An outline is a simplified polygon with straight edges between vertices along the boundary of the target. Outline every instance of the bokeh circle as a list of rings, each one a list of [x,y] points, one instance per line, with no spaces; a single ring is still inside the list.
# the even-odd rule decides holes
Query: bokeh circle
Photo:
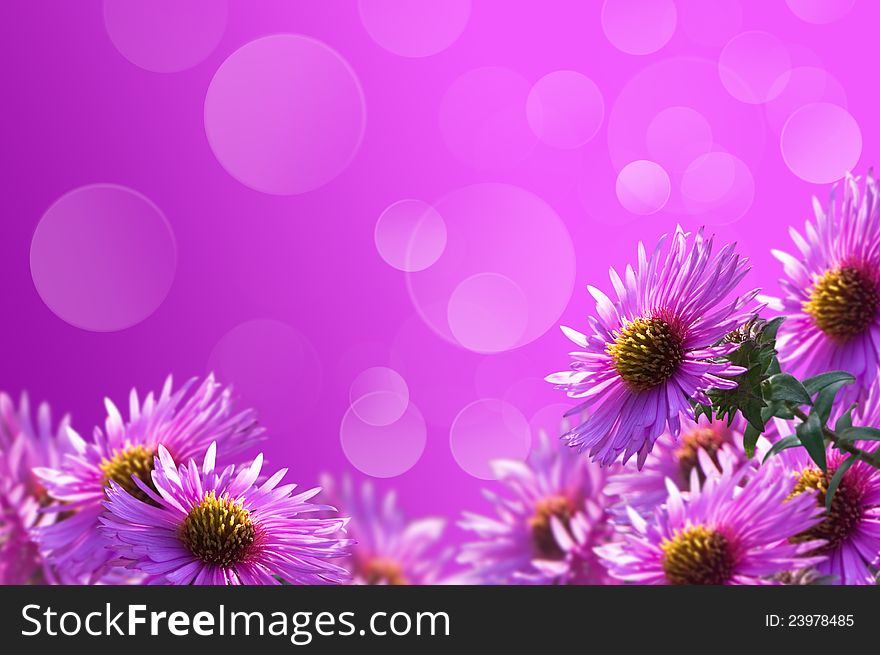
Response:
[[[360,420],[372,426],[385,426],[395,422],[402,417],[409,403],[409,388],[403,377],[396,370],[383,366],[376,366],[364,370],[353,380],[349,392],[350,406]]]
[[[694,42],[700,45],[712,47],[723,45],[741,30],[743,19],[743,10],[739,0],[675,0],[678,13],[678,23],[687,37]]]
[[[355,407],[350,407],[343,417],[340,427],[340,441],[344,454],[351,464],[360,471],[373,477],[384,478],[399,476],[413,467],[419,460],[424,450],[427,439],[427,429],[424,419],[416,406],[410,402],[401,417],[393,423],[381,426],[372,425],[364,421],[359,417]]]
[[[542,432],[552,441],[557,442],[557,447],[561,449],[569,447],[561,441],[561,436],[573,426],[577,417],[566,417],[565,415],[571,408],[571,404],[561,403],[552,403],[537,410],[529,420],[530,426],[534,443]]]
[[[796,110],[805,105],[817,102],[828,102],[845,108],[847,104],[847,95],[839,81],[825,69],[815,66],[799,66],[792,69],[789,73],[789,80],[781,94],[763,106],[768,123],[775,132],[779,133],[787,120]]]
[[[640,215],[649,215],[657,212],[664,208],[670,196],[671,188],[669,175],[660,165],[655,162],[647,160],[638,160],[629,163],[621,169],[617,177],[615,189],[619,202],[630,212]]]
[[[723,150],[717,149],[697,157],[688,165],[681,178],[680,193],[687,214],[698,215],[702,221],[709,224],[718,225],[732,223],[743,217],[753,204],[755,193],[754,179],[750,169],[741,159]]]
[[[336,177],[347,167],[360,147],[366,120],[365,103],[360,83],[354,71],[341,55],[322,42],[304,35],[280,34],[257,39],[239,48],[223,62],[212,79],[205,98],[204,117],[206,134],[212,150],[223,168],[241,183],[255,190],[275,195],[296,195],[319,188]]]
[[[452,292],[447,307],[448,324],[452,334],[459,344],[472,351],[484,353],[501,352],[517,346],[525,333],[529,320],[529,302],[521,288],[507,276],[492,272],[473,275],[460,282]]]
[[[313,410],[321,394],[323,373],[319,356],[309,339],[292,326],[278,320],[261,318],[246,321],[236,326],[222,336],[213,349],[208,359],[208,370],[213,371],[222,383],[230,384],[243,407],[252,407],[257,411],[259,420],[266,428],[269,437],[281,441],[294,438],[296,430]]]
[[[653,161],[662,162],[664,166],[676,170],[683,170],[694,158],[710,151],[713,144],[713,133],[709,120],[694,108],[676,105],[661,110],[649,123],[645,138],[647,150]]]
[[[43,215],[33,235],[30,251],[30,270],[37,291],[44,302],[62,320],[82,329],[99,332],[122,330],[143,321],[161,305],[170,290],[176,272],[177,248],[172,229],[161,210],[145,196],[129,188],[113,184],[95,184],[77,188],[58,199]]]
[[[613,172],[598,170],[591,175],[607,178],[617,174],[629,163],[638,160],[650,160],[660,165],[670,177],[671,194],[662,211],[666,214],[689,214],[707,222],[719,223],[734,220],[744,205],[751,205],[754,190],[752,176],[747,167],[736,165],[741,174],[728,195],[712,206],[694,202],[681,196],[682,177],[694,161],[709,152],[725,152],[754,167],[759,165],[764,154],[767,129],[762,106],[740,102],[725,91],[721,81],[717,62],[698,57],[671,57],[647,66],[633,77],[621,90],[609,112],[607,124],[608,149],[613,167]],[[599,178],[599,183],[589,180],[581,193],[590,215],[604,222],[626,224],[628,217],[639,215],[624,211],[615,193],[616,180]],[[711,148],[706,147],[711,133]]]
[[[783,127],[780,140],[783,159],[791,171],[801,179],[817,184],[823,184],[833,182],[843,177],[845,173],[854,169],[861,155],[862,143],[861,131],[857,122],[847,110],[831,103],[820,102],[805,105],[793,113]]]
[[[361,20],[370,37],[383,48],[397,55],[414,58],[431,56],[445,50],[457,40],[467,26],[471,9],[471,0],[359,0],[358,4]]]
[[[682,179],[682,196],[695,202],[712,203],[725,196],[733,185],[735,178],[735,164],[733,159],[729,154],[720,152],[710,152],[695,159],[685,172]]]
[[[524,460],[528,455],[531,445],[530,425],[521,412],[514,406],[500,399],[487,398],[475,401],[463,408],[453,420],[450,430],[450,448],[456,462],[467,473],[477,478],[487,480],[497,479],[490,463],[499,460]]]
[[[603,32],[613,46],[625,53],[635,55],[645,55],[655,52],[664,46],[674,34],[677,22],[676,6],[672,0],[605,0],[601,13],[601,21]]]
[[[227,25],[228,5],[227,0],[104,0],[103,13],[105,27],[112,43],[127,60],[139,67],[152,72],[171,73],[188,69],[200,63],[213,52],[223,36]]]
[[[825,24],[833,22],[845,16],[855,4],[855,0],[786,0],[789,9],[798,17],[806,22],[817,24]]]
[[[531,343],[554,325],[567,305],[574,287],[575,265],[574,248],[566,226],[553,209],[539,197],[517,186],[497,183],[483,183],[456,189],[433,204],[447,225],[447,243],[443,254],[429,269],[407,274],[407,285],[414,305],[421,318],[435,333],[452,342],[482,352],[498,352]],[[508,310],[516,312],[513,328],[504,324],[508,319],[503,312]],[[481,307],[480,312],[470,317],[466,315],[466,307]],[[493,297],[500,289],[503,299]],[[478,326],[477,316],[485,323]]]
[[[513,167],[529,157],[538,141],[528,122],[526,108],[531,86],[521,74],[505,67],[489,66],[466,71],[450,85],[440,104],[439,115],[441,135],[450,151],[462,162],[478,170],[489,171],[505,170]]]
[[[422,201],[413,199],[405,199],[396,202],[386,208],[379,217],[374,232],[374,239],[377,250],[384,261],[398,270],[414,272],[426,269],[437,261],[445,249],[447,237],[446,225],[442,217],[432,206]]]
[[[529,124],[536,135],[543,142],[551,146],[564,149],[577,148],[591,140],[598,131],[604,118],[604,101],[600,89],[590,78],[578,72],[569,70],[560,70],[547,74],[536,82],[529,93],[526,107]]]
[[[736,99],[749,104],[761,104],[772,100],[782,92],[788,82],[791,65],[791,59],[788,49],[775,35],[761,31],[747,31],[734,36],[724,47],[719,57],[718,67],[720,77],[725,89]]]

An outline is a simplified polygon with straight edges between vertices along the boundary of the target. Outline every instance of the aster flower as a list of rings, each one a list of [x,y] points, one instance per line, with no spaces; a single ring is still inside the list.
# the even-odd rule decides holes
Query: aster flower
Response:
[[[632,507],[641,513],[651,512],[665,501],[668,495],[666,480],[670,480],[682,491],[687,491],[690,485],[691,473],[695,470],[701,483],[719,466],[719,456],[724,451],[741,464],[748,460],[743,447],[744,421],[738,416],[730,426],[726,421],[712,420],[702,415],[696,422],[684,415],[681,419],[681,432],[677,438],[667,432],[660,436],[641,471],[636,471],[634,466],[627,465],[611,476],[605,490],[607,494],[619,497],[624,504]],[[699,450],[704,450],[713,464],[713,471],[703,471]],[[759,459],[769,443],[762,439],[759,449]]]
[[[437,584],[443,581],[443,568],[449,558],[449,553],[435,550],[445,528],[445,519],[429,518],[407,521],[397,504],[396,494],[391,490],[380,499],[375,496],[373,486],[367,481],[357,490],[347,476],[338,487],[328,475],[321,480],[325,498],[344,515],[351,517],[346,531],[355,542],[349,564],[351,569],[353,583],[367,585]]]
[[[150,485],[134,477],[138,493],[134,495],[113,479],[107,492],[107,514],[100,517],[100,532],[108,540],[110,547],[128,566],[145,573],[150,584],[202,585],[279,584],[281,580],[293,584],[339,583],[348,579],[348,571],[329,560],[344,556],[350,541],[338,537],[347,519],[316,517],[315,513],[333,511],[333,507],[308,502],[321,491],[317,487],[293,496],[294,484],[278,486],[288,470],[282,469],[258,486],[257,482],[262,466],[262,455],[237,472],[233,464],[220,471],[215,464],[217,447],[215,442],[208,449],[200,468],[193,459],[179,467],[167,449],[160,444]]]
[[[477,540],[462,546],[458,561],[473,568],[470,578],[485,584],[533,583],[538,584],[600,584],[610,582],[593,551],[593,547],[606,542],[612,535],[608,511],[610,500],[603,491],[607,473],[556,441],[551,443],[542,432],[539,442],[525,462],[504,460],[493,462],[493,469],[503,490],[497,494],[485,490],[484,495],[495,507],[498,517],[488,517],[465,511],[460,527],[475,534]]]
[[[826,509],[826,494],[830,481],[848,455],[829,446],[826,452],[827,471],[823,473],[815,464],[803,448],[794,448],[782,451],[770,461],[782,466],[790,495],[811,497],[817,508],[825,510],[820,523],[796,535],[793,540],[797,542],[820,539],[825,542],[811,553],[826,557],[815,567],[821,577],[828,576],[834,584],[855,585],[875,584],[875,573],[880,561],[880,470],[860,460],[846,469],[832,498],[830,509]]]
[[[671,480],[667,484],[669,495],[665,504],[648,520],[628,507],[629,528],[622,541],[598,548],[597,552],[612,575],[622,580],[643,584],[781,584],[775,577],[792,569],[812,566],[822,560],[821,556],[809,555],[824,542],[813,540],[793,542],[792,538],[813,529],[821,519],[814,500],[800,495],[791,496],[791,485],[776,466],[766,466],[756,471],[748,464],[737,466],[734,458],[722,454],[719,459],[723,470],[709,476],[701,486],[696,470],[692,472],[690,490],[683,494]],[[706,451],[700,451],[703,469],[710,470],[713,465]]]
[[[131,391],[127,423],[111,400],[104,400],[108,414],[104,430],[96,427],[92,441],[87,442],[72,430],[67,430],[74,452],[66,456],[60,464],[34,469],[51,497],[63,503],[66,511],[75,511],[73,515],[49,526],[37,528],[34,533],[44,556],[76,575],[90,575],[92,580],[106,573],[105,565],[111,558],[104,539],[96,529],[106,490],[112,482],[144,501],[148,499],[134,479],[149,483],[159,444],[182,461],[203,455],[210,444],[217,441],[229,456],[251,446],[262,432],[251,409],[233,414],[230,389],[223,389],[210,375],[199,385],[194,378],[176,391],[172,391],[172,378],[168,378],[158,397],[150,393],[140,402],[136,391]]]
[[[778,250],[771,251],[783,265],[786,278],[779,281],[784,297],[780,299],[768,299],[771,307],[783,312],[787,317],[779,332],[777,347],[783,367],[804,378],[831,370],[845,370],[856,376],[856,384],[844,390],[842,396],[851,402],[862,398],[873,380],[877,378],[880,354],[880,211],[876,182],[869,173],[861,196],[857,179],[848,175],[839,188],[835,185],[827,211],[813,198],[815,223],[807,221],[803,237],[793,227],[789,233],[799,253],[796,257]]]
[[[581,350],[572,354],[571,370],[549,375],[547,379],[572,397],[584,400],[569,413],[592,410],[587,419],[563,435],[570,445],[581,451],[589,450],[592,459],[606,466],[621,458],[625,462],[638,452],[637,463],[641,469],[657,438],[665,431],[676,437],[680,431],[680,415],[694,417],[691,400],[710,404],[705,392],[714,388],[729,389],[737,386],[731,378],[745,370],[720,359],[739,347],[736,343],[719,344],[723,337],[746,322],[752,315],[742,309],[756,296],[757,289],[731,300],[724,301],[748,272],[746,261],[737,255],[732,244],[726,246],[713,256],[713,238],[705,239],[701,231],[693,236],[678,227],[672,238],[665,258],[660,256],[667,237],[661,238],[653,254],[648,258],[643,244],[639,244],[637,269],[628,266],[622,279],[612,267],[609,274],[618,300],[613,302],[595,287],[587,287],[596,302],[597,317],[588,318],[589,331],[586,335],[564,326],[563,331]]]
[[[35,466],[57,466],[65,453],[72,449],[66,435],[70,417],[64,416],[54,429],[50,407],[45,403],[39,404],[34,422],[27,395],[23,394],[17,407],[9,396],[0,392],[0,584],[51,583],[61,581],[72,582],[43,560],[30,534],[31,529],[53,523],[59,514],[41,512],[43,508],[52,503],[45,489],[31,471]]]

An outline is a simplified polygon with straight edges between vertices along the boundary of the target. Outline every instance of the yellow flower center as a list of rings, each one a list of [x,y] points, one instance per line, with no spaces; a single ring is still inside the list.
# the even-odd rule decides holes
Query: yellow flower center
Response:
[[[814,540],[825,540],[826,544],[814,550],[815,554],[827,553],[834,550],[847,540],[860,523],[863,514],[862,493],[858,486],[852,483],[852,478],[847,478],[851,473],[847,472],[843,477],[831,501],[831,507],[824,512],[822,521],[815,526],[791,538],[791,542],[798,543]],[[816,468],[807,468],[801,472],[792,492],[787,499],[790,499],[802,493],[815,493],[817,502],[820,507],[825,507],[827,490],[833,471],[823,472]]]
[[[633,389],[637,391],[647,390],[663,383],[673,376],[685,356],[681,338],[666,321],[660,318],[645,318],[641,317],[631,322],[616,333],[614,342],[608,345],[606,351],[612,358],[614,367],[623,380]]]
[[[552,529],[552,518],[555,517],[567,528],[575,512],[574,503],[568,498],[564,496],[551,496],[539,502],[536,506],[535,513],[529,520],[529,525],[535,550],[542,559],[561,559],[565,554],[558,545]]]
[[[660,544],[663,552],[662,566],[669,583],[675,585],[718,585],[727,583],[733,575],[735,561],[730,543],[724,535],[713,529],[702,526],[694,526],[682,531],[677,531],[671,540],[666,539]]]
[[[383,558],[376,558],[369,561],[362,569],[362,575],[367,585],[408,585],[409,582],[404,573],[401,566],[396,562],[392,560]]]
[[[207,493],[201,503],[190,510],[181,528],[181,539],[192,554],[204,562],[224,567],[232,565],[242,560],[247,554],[249,548],[255,541],[256,533],[248,511],[242,507],[242,501],[232,501],[226,493],[219,498],[213,491]]]
[[[698,427],[690,431],[682,434],[679,438],[678,446],[674,453],[677,460],[684,484],[689,484],[691,473],[694,469],[697,469],[700,482],[704,482],[706,477],[705,473],[699,466],[698,453],[701,449],[705,451],[716,465],[718,464],[718,453],[727,440],[721,431],[712,427]]]
[[[149,487],[154,490],[151,474],[153,470],[155,453],[142,446],[131,446],[115,452],[113,458],[101,460],[100,468],[104,476],[104,486],[108,487],[111,480],[116,483],[131,495],[146,503],[155,504],[135,483],[132,479],[132,474],[136,476]]]
[[[876,319],[877,311],[880,306],[880,297],[875,283],[859,269],[852,267],[843,267],[828,271],[817,280],[809,292],[809,300],[803,304],[804,311],[811,316],[817,327],[832,339],[839,342],[844,342],[863,333]]]

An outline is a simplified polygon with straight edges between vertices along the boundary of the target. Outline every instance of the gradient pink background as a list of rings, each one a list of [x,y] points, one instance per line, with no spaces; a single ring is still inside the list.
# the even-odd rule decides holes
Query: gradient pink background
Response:
[[[3,110],[0,265],[4,301],[0,345],[0,389],[50,401],[56,412],[69,411],[82,434],[103,419],[102,396],[124,403],[130,388],[157,389],[169,372],[179,381],[214,370],[260,411],[269,431],[266,455],[304,485],[316,484],[319,473],[375,474],[379,489],[396,488],[407,512],[457,518],[462,509],[486,510],[480,492],[489,456],[525,456],[536,429],[557,430],[564,397],[541,378],[566,366],[569,345],[555,325],[581,326],[592,306],[585,284],[609,290],[607,268],[633,261],[638,240],[652,241],[679,222],[689,229],[705,224],[723,240],[738,240],[755,267],[747,283],[774,291],[781,269],[768,250],[792,248],[786,230],[809,217],[811,194],[826,199],[830,185],[808,182],[817,175],[840,177],[842,161],[865,173],[880,149],[874,45],[880,5],[872,1],[612,0],[603,17],[602,1],[432,3],[431,16],[402,5],[393,21],[371,2],[341,1],[195,2],[169,23],[125,19],[134,3],[102,2],[40,1],[4,4],[1,10]],[[41,252],[32,275],[31,247],[37,225],[50,206],[71,190],[98,183],[121,185],[144,195],[162,214],[145,228],[98,229],[117,214],[103,215]],[[286,32],[314,39],[318,53],[260,69],[268,76],[296,68],[296,86],[271,96],[279,125],[246,117],[264,108],[246,75],[218,94],[213,135],[206,135],[206,96],[214,74],[234,51],[258,38]],[[423,271],[407,273],[385,263],[373,238],[384,209],[403,199],[420,200],[436,210],[408,253]],[[54,314],[34,285],[41,273],[63,285],[66,309],[96,322],[81,329]],[[110,284],[87,274],[96,260],[123,275],[111,277],[124,302],[95,292]],[[248,174],[296,194],[264,193],[237,180]],[[389,248],[406,248],[405,213],[392,225]],[[357,416],[401,416],[398,423],[369,430]],[[227,172],[212,148],[228,148],[238,170]],[[237,119],[255,133],[229,130]],[[815,102],[785,129],[790,115]],[[173,238],[158,229],[163,214]],[[582,74],[547,78],[560,69]],[[302,121],[317,127],[296,132]]]

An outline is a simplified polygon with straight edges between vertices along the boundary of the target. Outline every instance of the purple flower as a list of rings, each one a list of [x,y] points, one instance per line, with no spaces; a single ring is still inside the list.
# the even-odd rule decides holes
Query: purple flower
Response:
[[[65,453],[72,450],[67,437],[68,417],[64,417],[54,430],[49,406],[44,403],[38,407],[35,424],[32,418],[28,398],[23,393],[18,408],[8,395],[0,393],[0,584],[53,583],[61,581],[70,582],[74,580],[60,573],[40,556],[36,543],[31,538],[30,531],[34,528],[54,523],[58,514],[41,512],[52,503],[43,486],[31,471],[38,466],[57,466]]]
[[[341,486],[337,487],[329,476],[324,476],[321,481],[328,502],[351,519],[346,531],[355,542],[350,563],[353,583],[371,585],[437,584],[443,581],[443,569],[449,557],[447,552],[435,552],[445,527],[445,519],[429,518],[407,521],[397,505],[395,492],[391,491],[380,499],[376,498],[372,485],[367,481],[357,491],[348,477],[343,478]]]
[[[824,542],[812,540],[794,543],[791,538],[807,533],[820,522],[820,511],[813,499],[802,495],[791,496],[791,483],[777,466],[770,464],[756,471],[750,464],[737,466],[733,457],[721,455],[722,472],[708,476],[701,487],[696,470],[692,472],[690,492],[683,493],[671,480],[667,484],[669,495],[666,503],[649,520],[628,507],[630,530],[624,534],[623,541],[600,547],[597,551],[612,575],[622,580],[644,584],[779,584],[774,577],[794,569],[807,567],[821,561],[821,556],[808,555]],[[703,470],[711,470],[713,464],[705,451],[700,451]]]
[[[862,400],[853,409],[852,421],[854,425],[880,428],[880,378],[869,387],[868,392]],[[835,421],[850,407],[838,402],[832,413],[831,418]],[[868,442],[867,447],[872,446]]]
[[[689,489],[692,471],[696,471],[701,482],[705,480],[710,471],[703,471],[699,451],[706,451],[715,471],[719,465],[719,457],[722,452],[728,453],[740,464],[747,460],[743,446],[743,436],[744,422],[738,418],[729,427],[726,421],[710,420],[703,415],[695,422],[685,415],[681,420],[681,432],[677,438],[666,432],[659,438],[641,471],[636,471],[634,466],[627,465],[611,476],[605,490],[607,494],[619,497],[622,502],[644,514],[652,511],[666,501],[668,495],[666,480],[671,480],[682,492]],[[767,450],[762,446],[761,451]]]
[[[105,401],[108,414],[104,431],[96,427],[92,442],[87,442],[71,430],[67,431],[74,451],[58,463],[34,470],[52,498],[63,503],[64,510],[74,514],[49,526],[37,528],[34,533],[43,554],[58,566],[78,576],[86,575],[95,580],[106,572],[104,566],[111,557],[104,538],[96,530],[106,490],[112,482],[144,501],[148,498],[136,483],[135,478],[150,484],[156,454],[160,444],[181,461],[202,456],[210,444],[216,441],[230,454],[238,452],[253,444],[262,431],[250,409],[233,415],[229,389],[223,389],[210,376],[197,386],[194,378],[174,393],[170,376],[157,399],[151,392],[140,404],[136,391],[132,391],[127,423],[111,401]]]
[[[561,558],[535,558],[532,563],[541,576],[526,576],[527,581],[543,584],[582,585],[617,584],[616,580],[608,575],[595,550],[596,545],[608,543],[612,536],[608,521],[607,511],[594,503],[588,502],[586,511],[575,513],[567,524],[557,516],[551,516],[551,527],[556,544],[563,554]]]
[[[820,575],[830,577],[832,583],[848,585],[875,585],[875,569],[880,562],[880,470],[859,460],[845,471],[833,496],[830,509],[825,510],[826,494],[830,480],[848,455],[829,446],[826,452],[827,472],[822,472],[809,457],[804,448],[787,449],[772,458],[773,465],[782,466],[789,493],[795,496],[812,498],[816,508],[824,511],[821,522],[801,532],[793,540],[797,542],[820,539],[824,542],[811,553],[825,557],[816,567]]]
[[[609,580],[593,551],[594,546],[605,543],[612,535],[608,511],[610,500],[603,491],[607,473],[556,441],[550,443],[542,433],[541,441],[526,461],[500,461],[492,463],[503,493],[483,492],[495,508],[498,517],[488,517],[465,511],[460,527],[475,534],[477,540],[463,545],[457,561],[473,569],[467,579],[486,584],[520,584],[525,583],[602,584]]]
[[[701,231],[693,237],[678,227],[664,259],[660,254],[667,237],[662,237],[650,259],[640,242],[637,269],[628,266],[622,278],[611,268],[611,282],[618,299],[614,302],[596,288],[587,287],[596,302],[597,317],[590,317],[587,335],[563,326],[563,331],[581,350],[572,354],[571,370],[550,375],[546,378],[571,397],[584,399],[569,414],[592,410],[587,419],[566,433],[564,438],[581,452],[588,449],[593,460],[607,466],[620,458],[625,462],[638,452],[637,465],[641,469],[657,438],[666,430],[675,437],[680,433],[680,415],[694,416],[690,400],[709,403],[705,391],[715,388],[734,388],[737,382],[729,379],[745,370],[719,359],[739,347],[735,343],[717,345],[723,337],[746,322],[752,314],[742,310],[756,295],[757,289],[732,300],[725,300],[749,270],[730,244],[713,256],[713,239],[705,239]]]
[[[309,516],[334,509],[308,501],[321,491],[318,487],[292,496],[295,485],[278,486],[287,471],[283,469],[257,485],[262,465],[262,455],[237,472],[232,464],[219,472],[215,467],[217,444],[211,444],[200,468],[192,458],[188,464],[178,466],[167,449],[160,444],[150,486],[137,477],[134,481],[139,493],[134,495],[114,480],[107,491],[106,514],[100,517],[100,531],[122,562],[148,576],[147,582],[153,584],[200,585],[279,584],[281,580],[293,584],[339,583],[348,579],[348,571],[329,560],[345,555],[350,542],[337,536],[346,524],[346,519]]]
[[[784,298],[768,300],[772,308],[784,312],[787,318],[780,329],[777,345],[783,367],[804,378],[831,370],[846,370],[857,377],[856,384],[842,392],[846,400],[854,401],[863,396],[873,380],[877,379],[880,348],[880,210],[875,179],[869,174],[865,182],[864,194],[860,196],[857,180],[849,175],[843,182],[838,203],[838,189],[835,185],[827,212],[814,197],[815,222],[806,222],[804,236],[791,228],[790,234],[800,255],[794,256],[774,249],[773,254],[783,265],[787,279],[780,280]]]

